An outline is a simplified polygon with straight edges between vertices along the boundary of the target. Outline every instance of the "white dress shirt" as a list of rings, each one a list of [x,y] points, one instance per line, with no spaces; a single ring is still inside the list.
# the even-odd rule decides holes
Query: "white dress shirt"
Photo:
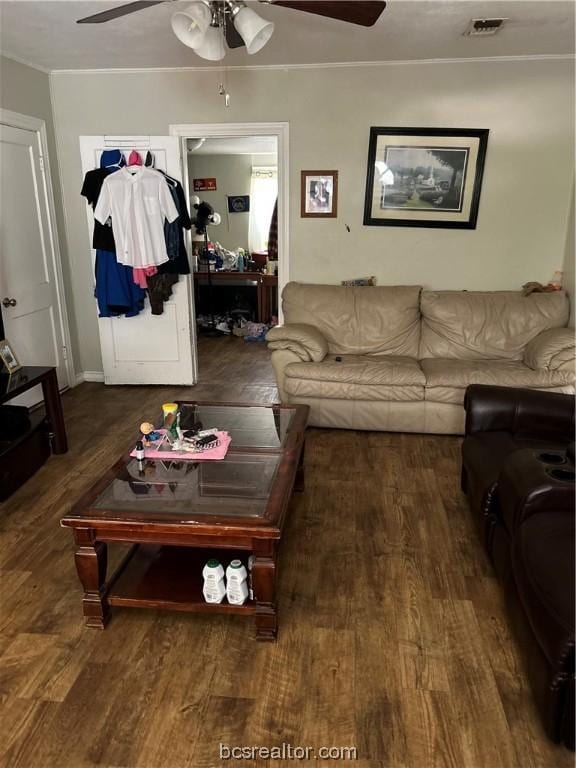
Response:
[[[138,166],[130,169],[124,168],[105,178],[94,213],[95,219],[104,224],[111,215],[115,243],[117,261],[128,266],[139,268],[160,265],[168,260],[164,234],[164,218],[171,222],[178,218],[178,212],[173,200],[165,178],[161,173],[143,166]]]

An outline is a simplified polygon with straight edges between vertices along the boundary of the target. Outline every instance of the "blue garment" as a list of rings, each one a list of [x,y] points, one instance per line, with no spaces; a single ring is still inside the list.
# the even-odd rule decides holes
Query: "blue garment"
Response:
[[[115,166],[119,168],[123,167],[126,163],[123,153],[118,149],[113,149],[109,150],[104,150],[101,155],[100,160],[100,168],[111,168]]]
[[[97,300],[99,311],[99,317],[112,317],[124,314],[128,317],[136,316],[144,307],[145,291],[133,282],[133,268],[117,263],[116,254],[108,251],[97,250],[96,254],[95,273],[96,279],[95,296]]]

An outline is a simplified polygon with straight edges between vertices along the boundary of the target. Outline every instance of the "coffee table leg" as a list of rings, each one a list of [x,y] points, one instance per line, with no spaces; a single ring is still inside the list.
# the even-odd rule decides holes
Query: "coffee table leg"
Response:
[[[86,626],[95,628],[104,629],[109,617],[109,608],[105,595],[105,585],[107,566],[107,544],[95,540],[94,533],[91,529],[75,529],[74,534],[77,547],[75,555],[75,561],[78,575],[84,589],[83,604],[83,610]]]
[[[303,443],[296,474],[294,488],[295,492],[300,492],[304,491],[305,487],[305,471],[304,467],[305,449],[305,443]]]
[[[256,625],[256,639],[260,641],[275,641],[277,634],[277,620],[275,594],[276,584],[276,559],[275,553],[271,556],[261,556],[257,554],[252,571],[252,579],[256,605],[255,621]]]

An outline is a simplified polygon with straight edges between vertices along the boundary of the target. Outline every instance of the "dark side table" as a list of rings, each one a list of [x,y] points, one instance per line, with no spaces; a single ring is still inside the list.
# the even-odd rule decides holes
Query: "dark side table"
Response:
[[[40,411],[30,413],[30,425],[26,432],[14,439],[7,439],[0,434],[0,501],[4,501],[39,469],[51,454],[65,454],[68,449],[66,434],[56,371],[53,367],[25,366],[11,375],[0,374],[0,405],[41,384],[45,407],[45,414]]]

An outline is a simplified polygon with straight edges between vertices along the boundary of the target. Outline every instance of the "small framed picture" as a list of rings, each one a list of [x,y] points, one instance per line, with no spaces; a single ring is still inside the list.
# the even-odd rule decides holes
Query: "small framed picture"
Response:
[[[0,358],[5,368],[9,374],[14,373],[23,367],[19,362],[8,340],[5,339],[0,341]]]
[[[301,217],[316,218],[337,218],[338,188],[338,171],[333,170],[327,171],[301,171]]]

